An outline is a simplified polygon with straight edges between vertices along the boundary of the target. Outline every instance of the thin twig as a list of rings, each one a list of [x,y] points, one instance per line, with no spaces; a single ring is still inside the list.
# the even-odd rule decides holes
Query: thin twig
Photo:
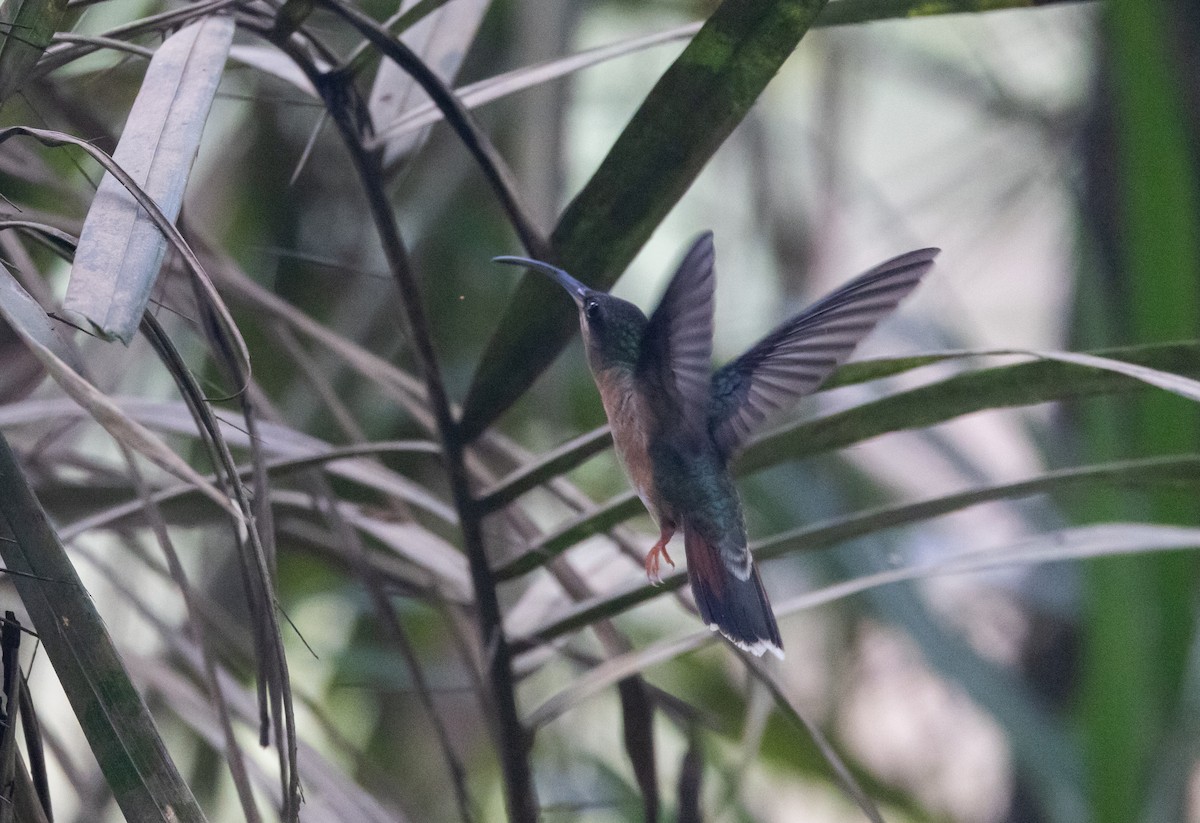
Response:
[[[142,330],[164,362],[194,417],[203,443],[208,448],[216,473],[247,517],[248,528],[238,531],[243,580],[253,621],[253,631],[260,669],[258,683],[263,725],[260,735],[263,745],[267,744],[266,729],[269,715],[275,719],[283,804],[284,821],[298,820],[301,797],[295,724],[289,673],[277,615],[270,559],[260,531],[262,526],[219,427],[190,371],[161,327],[150,313],[144,313]],[[265,687],[268,701],[262,701],[262,691]]]
[[[90,42],[77,42],[66,40],[57,42],[45,51],[32,74],[32,79],[40,78],[83,56],[90,54],[102,48],[108,48],[107,40],[130,38],[149,32],[162,31],[185,24],[193,20],[212,15],[226,8],[240,4],[243,0],[212,0],[204,3],[197,3],[155,14],[109,30]]]
[[[328,480],[322,472],[314,468],[304,472],[304,480],[310,488],[314,506],[325,519],[348,555],[351,573],[359,578],[370,597],[378,619],[391,641],[399,651],[412,676],[417,695],[433,726],[447,766],[460,816],[464,823],[472,823],[475,819],[466,785],[466,770],[455,752],[448,729],[437,709],[433,692],[417,654],[386,593],[381,579],[360,536],[338,509],[334,492]],[[332,412],[341,411],[345,416],[343,427],[364,446],[365,437],[347,410],[343,408],[332,390],[310,363],[301,371],[307,373],[310,382]],[[266,413],[280,417],[265,397],[259,399],[262,390],[252,382],[246,391]],[[285,340],[289,339],[302,361],[308,357],[285,327],[281,327]]]
[[[766,688],[783,714],[806,731],[833,772],[836,781],[859,808],[874,823],[885,823],[875,803],[862,787],[849,768],[820,728],[792,705],[780,684],[770,662],[759,659],[739,650],[735,650],[747,671]]]
[[[502,206],[527,253],[537,259],[546,260],[552,257],[548,241],[534,225],[518,198],[513,180],[503,160],[487,136],[475,123],[472,117],[453,92],[411,49],[371,17],[335,0],[323,0],[323,4],[350,23],[382,53],[410,75],[438,107],[467,149],[475,158]]]
[[[399,651],[412,678],[416,693],[434,729],[447,766],[460,816],[464,823],[472,823],[475,819],[466,785],[467,780],[466,769],[456,754],[447,728],[434,701],[433,692],[415,649],[381,585],[380,581],[368,562],[368,554],[357,532],[345,521],[331,501],[332,492],[326,479],[316,472],[311,472],[312,480],[317,490],[313,501],[324,501],[320,508],[341,541],[349,548],[354,571],[368,592],[378,619],[389,639]]]
[[[188,580],[183,566],[171,540],[161,512],[150,498],[150,493],[130,454],[122,447],[134,484],[137,488],[139,496],[146,504],[146,516],[168,563],[171,577],[179,588],[185,604],[186,620],[201,658],[203,675],[225,742],[225,758],[247,823],[258,823],[261,819],[252,791],[241,748],[235,736],[228,705],[217,674],[217,667],[206,631],[195,601],[195,593]]]
[[[539,815],[528,756],[531,743],[517,712],[511,650],[503,631],[496,586],[486,557],[480,512],[471,493],[462,440],[443,383],[422,298],[385,192],[381,189],[382,171],[376,154],[365,150],[359,117],[363,108],[345,74],[321,74],[292,41],[275,43],[290,55],[321,93],[359,175],[383,251],[400,292],[404,330],[412,343],[443,445],[443,454],[476,596],[479,625],[494,710],[509,818],[517,823],[534,823]],[[385,43],[396,44],[385,36]]]

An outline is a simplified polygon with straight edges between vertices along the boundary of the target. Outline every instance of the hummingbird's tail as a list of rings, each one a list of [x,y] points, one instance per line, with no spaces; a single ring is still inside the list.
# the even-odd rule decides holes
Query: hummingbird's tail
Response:
[[[738,647],[760,656],[767,650],[783,659],[782,642],[774,615],[756,567],[751,560],[750,575],[743,581],[723,561],[721,551],[712,545],[696,530],[684,523],[684,531],[689,580],[701,617],[711,630],[718,631]]]

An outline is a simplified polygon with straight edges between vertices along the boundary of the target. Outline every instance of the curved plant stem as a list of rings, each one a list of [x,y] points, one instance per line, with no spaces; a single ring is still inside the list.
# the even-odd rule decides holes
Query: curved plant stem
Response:
[[[258,513],[203,393],[170,340],[151,313],[143,315],[142,331],[171,373],[183,399],[192,413],[219,480],[229,495],[237,500],[250,526],[238,532],[239,556],[259,669],[257,682],[260,716],[260,744],[268,745],[273,724],[279,754],[283,820],[298,821],[302,795],[299,779],[298,750],[290,675],[276,611],[273,562],[263,535],[266,521]],[[254,454],[251,477],[265,477],[261,454]],[[256,497],[266,495],[265,480]],[[237,358],[226,358],[226,366]]]
[[[382,53],[410,74],[442,112],[447,121],[476,160],[500,202],[527,253],[537,259],[547,259],[551,253],[548,242],[536,228],[519,200],[513,180],[503,160],[485,133],[481,131],[454,93],[411,49],[371,17],[335,0],[323,0],[325,5],[352,25]]]
[[[380,237],[381,246],[402,298],[402,323],[424,380],[427,398],[437,424],[453,501],[459,516],[461,534],[475,592],[482,649],[495,722],[509,818],[519,823],[534,823],[538,818],[538,807],[528,757],[531,742],[517,712],[511,649],[503,631],[495,581],[486,556],[482,528],[482,514],[471,492],[464,451],[465,446],[444,385],[422,299],[386,195],[380,184],[383,178],[378,156],[365,148],[358,115],[363,110],[346,73],[321,74],[293,41],[274,41],[293,58],[318,89],[341,136],[363,186],[367,204]]]
[[[819,550],[884,529],[909,525],[991,501],[1017,498],[1042,493],[1059,493],[1086,483],[1100,483],[1136,487],[1164,484],[1195,484],[1200,466],[1200,457],[1193,454],[1126,461],[1056,470],[1026,480],[984,487],[912,503],[877,508],[787,531],[755,542],[750,548],[759,562],[795,552]],[[565,634],[591,624],[593,620],[612,617],[638,604],[683,587],[687,579],[685,570],[677,569],[663,576],[661,584],[655,585],[639,580],[627,587],[578,605],[552,622],[535,630],[526,638],[515,638],[514,645],[519,652],[542,643],[548,643]]]
[[[214,14],[240,3],[240,0],[209,0],[209,2],[192,4],[143,18],[112,29],[86,42],[76,38],[56,38],[55,44],[46,51],[33,72],[35,78],[45,75],[99,49],[113,47],[106,41],[130,38],[146,33],[162,31],[183,25],[190,21]]]

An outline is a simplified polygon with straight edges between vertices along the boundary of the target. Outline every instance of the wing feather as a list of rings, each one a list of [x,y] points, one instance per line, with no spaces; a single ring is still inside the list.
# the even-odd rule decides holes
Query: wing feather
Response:
[[[755,428],[771,414],[817,389],[830,374],[849,357],[854,349],[915,287],[932,266],[939,249],[928,248],[907,253],[883,263],[840,288],[773,330],[760,342],[712,376],[708,426],[715,442],[723,454],[730,455],[740,448]]]
[[[702,431],[708,407],[711,381],[714,290],[714,254],[712,232],[706,232],[697,238],[675,273],[659,305],[649,319],[642,341],[638,366],[639,372],[664,391],[675,409],[677,418],[695,431]]]

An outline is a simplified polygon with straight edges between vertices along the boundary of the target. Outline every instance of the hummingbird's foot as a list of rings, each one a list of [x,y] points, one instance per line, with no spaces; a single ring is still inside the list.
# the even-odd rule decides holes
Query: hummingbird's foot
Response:
[[[661,528],[659,541],[654,545],[646,556],[645,565],[647,576],[651,583],[659,586],[662,582],[660,570],[661,559],[665,559],[668,564],[674,569],[675,564],[668,554],[666,547],[674,533],[674,529]]]

